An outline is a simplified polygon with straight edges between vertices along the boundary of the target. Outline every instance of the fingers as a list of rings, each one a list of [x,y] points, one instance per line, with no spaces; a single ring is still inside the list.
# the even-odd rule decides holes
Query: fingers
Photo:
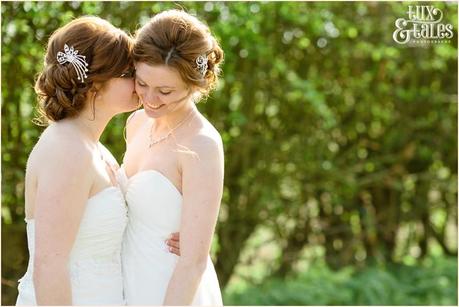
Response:
[[[180,252],[179,249],[171,247],[169,249],[170,252],[177,255],[178,256],[180,256]]]
[[[109,162],[105,161],[105,168],[110,178],[110,180],[113,186],[118,186],[118,181],[116,177],[117,172],[120,167],[116,164],[110,164]]]
[[[178,232],[174,232],[176,233],[172,233],[170,239],[178,241],[180,240],[180,233]]]
[[[118,183],[116,179],[116,175],[114,169],[107,163],[106,163],[105,167],[108,174],[110,178],[110,180],[113,186],[117,186]]]
[[[170,252],[179,256],[180,256],[180,236],[179,232],[175,232],[177,233],[172,233],[166,241],[166,243],[168,246],[168,248],[169,252]]]
[[[169,240],[171,239],[167,240],[166,239],[166,244],[170,247],[176,248],[178,249],[180,248],[179,241],[173,240]]]

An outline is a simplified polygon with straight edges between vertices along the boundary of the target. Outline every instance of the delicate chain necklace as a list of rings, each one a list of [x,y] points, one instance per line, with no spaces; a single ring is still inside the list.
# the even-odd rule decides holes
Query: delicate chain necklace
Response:
[[[189,118],[191,118],[194,113],[193,110],[194,112],[193,108],[186,117],[181,121],[165,135],[158,139],[154,140],[153,139],[152,133],[153,127],[153,122],[150,129],[149,139],[150,143],[149,144],[149,148],[150,148],[154,145],[159,143],[165,140],[171,136],[173,132],[186,122]]]

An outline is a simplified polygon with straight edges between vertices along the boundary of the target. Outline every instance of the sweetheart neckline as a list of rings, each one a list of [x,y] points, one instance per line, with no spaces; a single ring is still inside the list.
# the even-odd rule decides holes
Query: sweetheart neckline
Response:
[[[140,171],[129,177],[128,177],[123,165],[119,168],[123,171],[124,176],[127,180],[127,185],[126,190],[128,189],[133,179],[139,175],[141,175],[147,173],[153,173],[159,175],[168,185],[172,187],[175,192],[183,199],[183,195],[182,194],[174,184],[163,174],[160,171],[152,169],[144,170]]]

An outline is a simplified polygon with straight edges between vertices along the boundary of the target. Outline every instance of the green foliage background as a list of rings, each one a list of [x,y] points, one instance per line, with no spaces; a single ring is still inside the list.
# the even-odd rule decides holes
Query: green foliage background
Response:
[[[24,175],[27,156],[43,129],[32,125],[35,103],[33,84],[35,74],[41,70],[46,40],[53,31],[76,16],[97,15],[132,33],[154,14],[165,9],[182,7],[207,23],[221,43],[225,53],[224,74],[217,90],[199,108],[221,132],[225,147],[225,190],[212,253],[227,304],[243,305],[356,304],[457,304],[457,3],[432,3],[444,12],[444,23],[453,23],[454,36],[450,43],[409,46],[398,45],[392,39],[395,18],[406,17],[407,7],[420,3],[264,2],[1,2],[2,72],[2,305],[15,303],[17,279],[25,272],[28,257],[24,222]],[[124,152],[123,127],[127,114],[112,120],[103,136],[103,141],[120,161]]]

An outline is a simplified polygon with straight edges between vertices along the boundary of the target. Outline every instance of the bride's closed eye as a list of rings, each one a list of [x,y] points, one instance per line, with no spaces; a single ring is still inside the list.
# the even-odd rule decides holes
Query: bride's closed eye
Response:
[[[136,79],[136,82],[139,87],[145,87],[148,85],[138,79]],[[159,93],[162,95],[166,96],[172,93],[174,91],[167,91],[159,90],[158,88]]]

